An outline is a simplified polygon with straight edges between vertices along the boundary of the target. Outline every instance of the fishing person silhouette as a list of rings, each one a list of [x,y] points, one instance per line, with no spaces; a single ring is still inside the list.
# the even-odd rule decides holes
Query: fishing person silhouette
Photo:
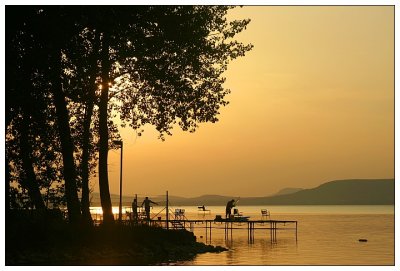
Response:
[[[233,199],[229,201],[228,202],[226,206],[226,218],[230,218],[231,216],[231,210],[234,206],[235,208],[235,200]]]
[[[150,218],[150,204],[152,203],[158,205],[158,203],[152,201],[147,197],[145,197],[144,201],[143,201],[141,206],[142,208],[144,204],[145,210],[146,218],[149,222]]]

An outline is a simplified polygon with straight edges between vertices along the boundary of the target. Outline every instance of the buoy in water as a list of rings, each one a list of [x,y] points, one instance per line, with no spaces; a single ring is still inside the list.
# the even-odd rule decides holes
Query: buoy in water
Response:
[[[367,242],[369,240],[365,239],[359,239],[359,242]]]

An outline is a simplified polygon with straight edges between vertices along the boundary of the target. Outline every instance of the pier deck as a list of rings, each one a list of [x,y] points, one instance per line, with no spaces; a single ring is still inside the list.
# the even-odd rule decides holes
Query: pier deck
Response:
[[[249,243],[254,241],[255,230],[262,230],[269,231],[271,242],[276,243],[277,241],[277,230],[293,230],[295,233],[296,242],[297,240],[298,222],[294,220],[251,220],[241,221],[223,220],[223,221],[207,219],[193,219],[165,220],[159,219],[157,220],[150,220],[149,223],[152,226],[157,226],[172,230],[187,229],[185,230],[194,231],[194,229],[205,229],[206,240],[211,240],[212,230],[224,230],[226,239],[232,238],[233,234],[233,230],[243,230],[247,229]]]
[[[255,231],[269,231],[270,239],[272,243],[277,243],[277,232],[281,230],[294,230],[296,243],[298,238],[298,221],[292,220],[274,220],[270,219],[252,220],[243,220],[239,221],[233,220],[199,219],[188,219],[184,216],[178,219],[161,219],[161,217],[156,217],[159,219],[152,219],[149,221],[142,219],[137,221],[131,220],[129,216],[125,216],[120,223],[133,226],[146,225],[157,227],[161,227],[170,230],[176,230],[185,229],[193,232],[196,229],[205,229],[205,236],[207,241],[211,241],[212,231],[215,230],[224,230],[225,235],[225,239],[233,239],[233,230],[247,230],[248,235],[248,239],[250,243],[254,242]],[[94,218],[95,225],[98,225],[102,223],[102,219],[98,219]]]

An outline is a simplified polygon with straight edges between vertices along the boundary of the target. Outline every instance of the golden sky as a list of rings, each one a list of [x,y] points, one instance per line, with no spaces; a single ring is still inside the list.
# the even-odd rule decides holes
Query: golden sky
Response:
[[[174,128],[172,137],[167,137],[165,142],[158,140],[154,128],[146,126],[143,136],[137,137],[135,131],[128,129],[122,131],[124,146],[123,177],[123,194],[155,195],[164,194],[167,189],[170,195],[195,196],[206,194],[216,194],[236,196],[265,196],[287,187],[311,188],[329,180],[356,178],[394,178],[394,7],[386,6],[325,7],[295,6],[240,7],[230,14],[231,18],[252,20],[246,31],[237,36],[240,41],[254,44],[254,49],[245,56],[232,62],[225,75],[227,79],[225,84],[232,92],[227,98],[231,103],[221,110],[220,121],[214,124],[202,124],[194,135]],[[111,193],[119,194],[119,150],[111,150],[109,154],[109,176]],[[93,179],[94,190],[98,191],[97,179]]]

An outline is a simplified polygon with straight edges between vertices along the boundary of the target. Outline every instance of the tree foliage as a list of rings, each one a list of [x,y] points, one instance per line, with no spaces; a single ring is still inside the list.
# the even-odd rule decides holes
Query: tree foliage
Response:
[[[113,121],[118,116],[124,126],[128,125],[137,131],[147,124],[153,125],[159,132],[161,140],[172,134],[171,130],[176,125],[189,132],[194,132],[201,122],[217,122],[220,108],[228,104],[226,97],[230,90],[224,88],[224,74],[231,60],[245,55],[253,46],[236,41],[234,36],[243,31],[249,23],[250,19],[227,21],[226,16],[232,6],[51,6],[34,6],[26,7],[8,6],[6,10],[6,128],[6,149],[7,183],[13,182],[9,194],[18,195],[27,190],[31,200],[40,206],[39,198],[34,201],[32,191],[39,190],[43,201],[47,204],[52,197],[54,207],[65,200],[72,219],[77,222],[83,213],[89,221],[89,179],[99,161],[99,185],[102,197],[103,213],[111,217],[111,203],[109,194],[107,161],[108,149],[113,147],[112,141],[119,138],[117,126]],[[77,198],[77,192],[82,187],[81,203]]]
[[[121,102],[119,108],[122,120],[134,129],[138,129],[146,124],[154,125],[160,134],[160,138],[164,139],[165,134],[171,135],[171,130],[176,122],[184,131],[194,132],[200,122],[216,122],[220,107],[228,104],[225,98],[230,91],[222,86],[225,81],[223,74],[231,60],[241,56],[251,49],[253,45],[245,45],[233,39],[235,35],[245,29],[250,20],[240,20],[228,22],[225,16],[232,7],[224,6],[168,6],[166,7],[149,8],[145,23],[141,21],[118,42],[117,56],[124,56],[116,60],[118,72],[123,75],[115,79],[116,87],[121,92],[118,97]]]

